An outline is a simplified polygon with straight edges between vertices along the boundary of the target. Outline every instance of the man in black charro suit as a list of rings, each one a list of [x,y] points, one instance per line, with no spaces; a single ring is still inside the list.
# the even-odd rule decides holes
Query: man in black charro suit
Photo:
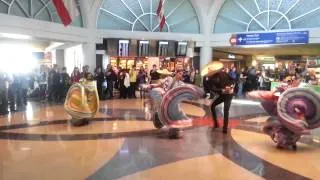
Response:
[[[221,70],[216,73],[210,77],[209,83],[210,91],[211,96],[215,96],[212,98],[216,99],[212,102],[211,108],[214,124],[212,129],[219,128],[219,123],[218,125],[216,110],[216,106],[222,103],[223,101],[224,105],[224,114],[223,133],[226,134],[228,130],[229,112],[233,96],[234,88],[234,83],[232,79],[224,70]]]

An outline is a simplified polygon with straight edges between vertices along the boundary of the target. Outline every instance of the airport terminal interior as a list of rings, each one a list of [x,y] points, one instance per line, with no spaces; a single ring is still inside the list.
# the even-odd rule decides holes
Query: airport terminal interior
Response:
[[[299,180],[320,179],[320,0],[119,0],[0,0],[0,179],[7,180],[29,179],[34,180],[76,180],[80,179],[101,180],[117,179],[130,180],[161,180],[170,179],[185,180],[206,179],[210,180],[241,179]]]

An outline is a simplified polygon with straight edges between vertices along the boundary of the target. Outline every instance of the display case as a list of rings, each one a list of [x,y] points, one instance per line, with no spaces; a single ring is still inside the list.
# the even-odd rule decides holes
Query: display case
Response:
[[[137,60],[136,61],[136,65],[137,69],[141,69],[139,68],[142,67],[145,69],[148,69],[148,59],[144,58],[143,59]]]
[[[110,63],[112,66],[113,67],[118,67],[118,64],[117,59],[113,58],[111,58]]]
[[[174,71],[175,69],[175,62],[170,62],[168,67],[170,71]]]
[[[139,60],[141,61],[137,61],[136,64],[136,68],[139,69],[141,68],[139,67],[144,67],[144,65],[143,61]]]
[[[121,69],[126,69],[127,67],[127,60],[125,59],[120,59],[119,62],[119,67],[123,68]]]
[[[134,64],[135,66],[135,60],[133,59],[128,59],[127,62],[127,69],[131,69]]]

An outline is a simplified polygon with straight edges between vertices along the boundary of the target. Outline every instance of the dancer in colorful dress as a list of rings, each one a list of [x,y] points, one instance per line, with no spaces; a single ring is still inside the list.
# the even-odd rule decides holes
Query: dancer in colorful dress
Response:
[[[72,125],[77,126],[81,126],[87,124],[88,124],[89,120],[90,119],[94,117],[98,111],[99,107],[99,96],[98,94],[96,81],[93,80],[93,75],[90,73],[88,73],[87,77],[80,80],[80,83],[76,83],[71,86],[68,91],[64,106],[65,109],[68,114],[72,117],[71,122]]]

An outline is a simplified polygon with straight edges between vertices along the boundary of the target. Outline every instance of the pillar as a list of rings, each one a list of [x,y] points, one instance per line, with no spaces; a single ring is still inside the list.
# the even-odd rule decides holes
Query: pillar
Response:
[[[207,46],[203,46],[202,48],[201,46],[200,53],[200,67],[201,69],[207,64],[212,61],[212,47]]]
[[[55,50],[55,52],[56,64],[61,68],[65,66],[64,51],[63,49],[59,49]]]
[[[87,42],[89,43],[84,43],[82,44],[83,52],[83,59],[84,57],[83,63],[84,65],[88,65],[89,67],[89,72],[93,72],[96,67],[96,44],[92,42]]]

